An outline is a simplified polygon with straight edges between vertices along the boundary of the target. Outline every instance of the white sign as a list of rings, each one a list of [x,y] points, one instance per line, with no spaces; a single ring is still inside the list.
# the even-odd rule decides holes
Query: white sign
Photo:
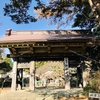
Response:
[[[89,97],[92,98],[100,98],[100,93],[89,93]]]

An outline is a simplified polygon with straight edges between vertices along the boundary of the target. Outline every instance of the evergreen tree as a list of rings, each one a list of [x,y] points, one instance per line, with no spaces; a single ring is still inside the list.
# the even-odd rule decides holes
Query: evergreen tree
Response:
[[[39,18],[35,18],[35,17],[30,15],[28,12],[29,9],[31,5],[32,1],[33,0],[10,0],[10,2],[9,4],[5,4],[4,11],[4,15],[7,16],[11,17],[11,21],[12,20],[18,24],[24,23],[35,22],[40,18],[45,18],[50,20],[50,23],[54,23],[55,24],[59,27],[63,25],[68,25],[68,22],[73,21],[73,27],[77,27],[77,26],[81,28],[93,28],[95,24],[100,24],[100,1],[98,0],[48,0],[48,3],[44,3],[43,0],[35,0],[37,4],[34,8],[34,10],[37,14],[39,16],[36,16]]]

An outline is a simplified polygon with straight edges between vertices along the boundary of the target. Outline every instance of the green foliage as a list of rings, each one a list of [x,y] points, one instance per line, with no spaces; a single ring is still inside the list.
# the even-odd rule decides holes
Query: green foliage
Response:
[[[29,14],[28,13],[29,8],[32,1],[33,0],[10,0],[10,4],[5,4],[4,12],[4,16],[8,16],[11,17],[11,20],[18,24],[24,23],[35,22],[36,22],[36,19],[32,16]]]
[[[87,86],[83,88],[83,93],[84,95],[88,96],[89,93],[91,89],[91,86],[88,84]]]
[[[92,70],[97,71],[100,69],[100,65],[99,61],[100,57],[100,46],[98,45],[96,47],[95,45],[91,46],[90,48],[88,48],[87,52],[90,54],[88,56],[92,59],[89,59],[93,62],[91,62],[91,66]]]
[[[6,58],[8,57],[7,56],[3,57],[4,63],[5,61],[8,65],[9,66],[12,68],[13,66],[13,64],[10,58]]]
[[[3,87],[10,87],[11,85],[11,79],[8,79],[0,78],[0,86],[3,90]]]
[[[4,10],[4,14],[5,16],[9,16],[11,19],[13,21],[18,24],[24,23],[35,22],[36,22],[38,17],[38,19],[43,18],[49,19],[51,25],[52,24],[56,24],[56,25],[58,28],[63,25],[68,25],[69,22],[74,20],[73,26],[71,27],[78,27],[87,29],[89,28],[93,28],[96,23],[98,23],[97,20],[99,19],[96,19],[96,15],[94,16],[94,12],[93,12],[91,7],[90,6],[89,2],[86,0],[48,0],[48,3],[44,3],[43,0],[35,0],[37,4],[34,8],[35,13],[37,13],[37,17],[35,18],[29,14],[28,15],[28,11],[31,5],[32,1],[33,0],[10,0],[10,2],[9,4],[5,4]],[[98,14],[99,9],[98,11],[98,9],[94,11],[96,12],[95,14],[99,15]]]
[[[46,62],[40,61],[36,61],[36,66],[35,64],[36,69],[44,65],[45,63],[46,65]],[[24,71],[26,72],[30,72],[29,68],[25,68]]]
[[[36,68],[38,68],[44,65],[45,64],[47,63],[42,61],[37,61],[36,64]]]
[[[0,48],[0,58],[1,62],[0,60],[1,63],[3,59],[2,57],[2,54],[4,51],[5,50]]]
[[[3,63],[0,63],[0,71],[1,73],[5,73],[9,71],[11,71],[12,68],[11,67],[8,63],[5,62],[1,62]]]
[[[24,70],[23,68],[23,71],[28,72],[30,72],[29,68],[25,68]]]
[[[3,59],[1,54],[0,57],[1,62]]]
[[[94,35],[99,37],[100,39],[100,25],[96,24],[95,25],[93,29],[93,31]]]
[[[27,78],[23,78],[23,82],[25,83],[29,83],[29,79]]]
[[[4,57],[3,59],[2,57],[2,62],[0,64],[0,73],[5,73],[11,70],[12,68],[12,63],[10,58]]]
[[[76,15],[74,21],[74,25],[73,23],[72,27],[77,27],[77,26],[81,28],[89,29],[93,28],[97,21],[93,19],[95,18],[94,17],[91,13],[91,9],[89,4],[85,2],[85,4],[84,2],[82,6],[84,6],[80,9],[81,8],[77,8],[79,9],[79,13],[77,14]]]
[[[88,81],[89,81],[88,85],[84,88],[84,94],[88,95],[89,92],[96,93],[100,93],[100,70],[98,71],[97,71],[91,74],[91,75]]]

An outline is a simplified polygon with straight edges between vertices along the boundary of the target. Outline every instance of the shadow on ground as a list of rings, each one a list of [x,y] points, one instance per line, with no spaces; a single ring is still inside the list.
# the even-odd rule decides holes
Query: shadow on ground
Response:
[[[47,87],[37,87],[34,91],[30,91],[28,88],[23,88],[23,90],[19,90],[15,91],[8,90],[4,92],[3,92],[5,90],[1,90],[3,91],[0,94],[0,100],[87,100],[89,99],[85,99],[87,98],[82,96],[81,97],[83,90],[82,88],[73,88],[69,90],[65,90],[64,88],[60,88],[51,86]]]

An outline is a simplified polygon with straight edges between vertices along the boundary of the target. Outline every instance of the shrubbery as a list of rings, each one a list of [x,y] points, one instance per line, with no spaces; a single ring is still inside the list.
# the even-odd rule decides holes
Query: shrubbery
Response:
[[[87,95],[90,93],[88,92],[95,93],[100,93],[100,70],[98,71],[97,71],[91,74],[90,79],[89,77],[89,82],[85,88],[84,86],[84,94]]]

